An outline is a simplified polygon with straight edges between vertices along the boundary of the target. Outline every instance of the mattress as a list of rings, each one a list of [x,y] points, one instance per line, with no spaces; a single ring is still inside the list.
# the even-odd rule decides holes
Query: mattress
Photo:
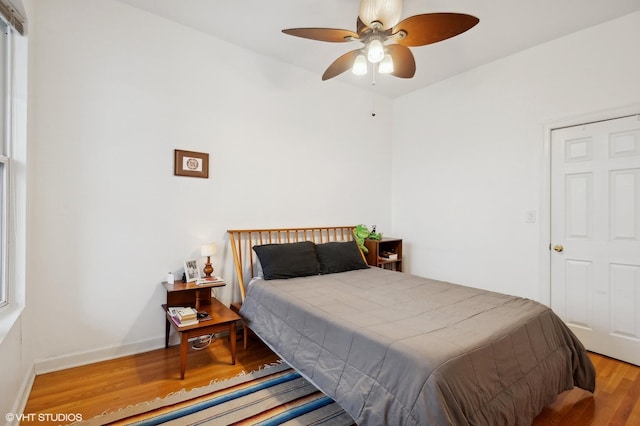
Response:
[[[253,331],[287,362],[337,402],[361,425],[461,425],[472,424],[503,425],[531,424],[532,419],[561,392],[577,386],[592,392],[595,386],[595,370],[582,344],[549,308],[532,300],[375,268],[281,280],[258,280],[250,286],[240,312],[248,326]]]

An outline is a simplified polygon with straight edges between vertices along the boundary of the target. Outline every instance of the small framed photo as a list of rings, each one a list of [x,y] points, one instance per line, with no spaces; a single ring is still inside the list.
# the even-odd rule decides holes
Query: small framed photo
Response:
[[[204,178],[209,178],[209,154],[205,153],[181,150],[174,150],[174,175],[179,176],[184,176]]]
[[[185,275],[185,279],[187,283],[191,282],[196,281],[201,278],[200,270],[199,270],[197,262],[194,258],[189,260],[185,260],[184,263]]]

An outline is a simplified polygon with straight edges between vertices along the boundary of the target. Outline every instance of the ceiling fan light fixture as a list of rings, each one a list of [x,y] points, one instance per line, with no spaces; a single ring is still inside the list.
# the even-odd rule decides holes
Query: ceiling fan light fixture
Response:
[[[368,68],[366,57],[362,54],[358,54],[355,59],[352,69],[353,74],[354,74],[358,76],[366,75],[367,73],[367,66]]]
[[[361,47],[343,54],[331,63],[322,76],[323,81],[333,78],[351,69],[354,74],[361,76],[368,73],[369,63],[371,63],[375,82],[375,75],[379,72],[405,79],[414,77],[416,70],[415,59],[409,47],[423,46],[439,42],[461,34],[474,27],[480,21],[477,17],[460,13],[425,13],[412,16],[399,21],[402,9],[402,0],[361,0],[359,16],[356,23],[356,31],[331,28],[294,28],[282,30],[284,34],[313,40],[336,43],[355,41],[362,43]],[[391,56],[385,60],[385,55]]]
[[[384,29],[390,28],[396,25],[400,20],[402,9],[402,0],[361,0],[359,15],[360,18],[365,25],[372,27],[372,23],[376,21],[381,22]]]
[[[393,72],[394,71],[394,67],[393,62],[391,55],[387,54],[386,54],[381,62],[379,63],[378,68],[378,72],[381,74],[389,74]]]
[[[384,51],[384,47],[381,41],[377,38],[373,38],[369,43],[367,49],[367,59],[372,63],[378,63],[383,60],[385,54]]]

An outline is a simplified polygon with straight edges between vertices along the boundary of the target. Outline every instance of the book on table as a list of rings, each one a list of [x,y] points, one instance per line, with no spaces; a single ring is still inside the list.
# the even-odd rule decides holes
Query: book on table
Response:
[[[201,311],[203,312],[198,312],[197,318],[200,322],[207,321],[212,319],[211,315],[207,312]]]
[[[181,322],[177,317],[173,316],[171,316],[172,321],[179,327],[184,327],[198,324],[200,322],[197,318],[189,320],[183,321]]]
[[[207,277],[196,280],[196,285],[211,284],[225,285],[225,281],[219,276],[213,276],[211,277]]]
[[[182,326],[193,325],[198,323],[197,311],[193,308],[189,307],[169,307],[168,311],[172,319],[178,326]]]
[[[382,251],[384,252],[381,252],[379,257],[384,260],[397,260],[398,258],[398,254],[393,252],[386,251]]]
[[[197,314],[197,312],[194,308],[188,307],[184,307],[180,308],[177,308],[175,311],[177,316],[182,320],[187,320],[191,319],[196,318]]]

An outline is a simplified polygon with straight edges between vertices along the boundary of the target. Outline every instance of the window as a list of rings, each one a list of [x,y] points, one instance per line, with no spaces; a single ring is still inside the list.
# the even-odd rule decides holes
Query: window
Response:
[[[9,113],[11,109],[10,106],[10,77],[11,62],[9,44],[12,30],[4,21],[0,20],[0,306],[6,305],[8,300],[7,269],[8,252],[7,223],[7,217],[9,197],[8,172],[10,163],[9,156],[9,142],[11,135],[11,130]]]
[[[15,14],[15,10],[6,8],[4,0],[0,0],[0,234],[0,345],[10,332],[24,310],[26,302],[26,223],[27,159],[27,74],[28,39],[22,35],[25,21]]]

